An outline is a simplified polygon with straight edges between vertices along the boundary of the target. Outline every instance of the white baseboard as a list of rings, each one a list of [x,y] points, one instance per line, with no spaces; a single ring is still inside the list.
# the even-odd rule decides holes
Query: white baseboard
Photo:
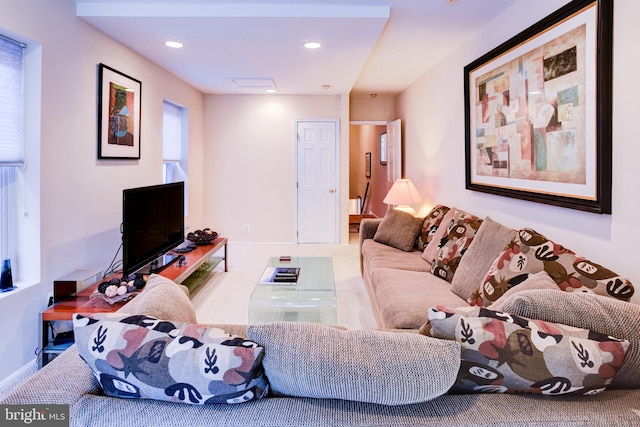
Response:
[[[20,369],[4,380],[0,384],[0,399],[2,399],[8,395],[12,391],[26,380],[36,373],[38,370],[38,365],[36,360],[33,361],[24,366]]]

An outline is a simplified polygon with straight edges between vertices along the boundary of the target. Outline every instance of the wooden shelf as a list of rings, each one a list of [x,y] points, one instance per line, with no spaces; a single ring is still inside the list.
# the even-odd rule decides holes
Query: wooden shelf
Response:
[[[172,280],[177,283],[183,283],[189,276],[197,271],[201,265],[208,261],[215,254],[222,249],[224,249],[224,256],[221,258],[225,260],[225,271],[228,271],[227,266],[227,239],[219,237],[210,245],[198,246],[193,251],[183,254],[185,256],[186,264],[180,267],[177,262],[167,268],[161,272],[159,274]]]
[[[42,360],[42,367],[48,362],[48,353],[59,353],[64,350],[49,344],[49,323],[54,321],[72,320],[73,313],[80,313],[90,315],[96,313],[107,313],[117,311],[130,300],[111,304],[101,299],[91,299],[90,296],[102,281],[107,281],[114,277],[120,277],[121,273],[104,278],[68,299],[59,302],[49,307],[41,313]],[[201,266],[213,260],[215,264],[211,269],[215,268],[220,262],[225,261],[225,273],[228,269],[227,238],[218,237],[211,245],[198,246],[193,251],[183,254],[186,262],[180,267],[177,262],[167,267],[158,274],[177,283],[182,283],[190,280],[190,275],[195,275],[194,282],[200,275],[199,270]],[[222,250],[224,256],[213,256]],[[195,290],[198,285],[192,286]]]
[[[186,279],[181,283],[189,289],[190,294],[193,294],[197,288],[201,285],[208,279],[210,274],[221,262],[225,260],[223,257],[218,257],[214,256],[204,263],[194,272]]]

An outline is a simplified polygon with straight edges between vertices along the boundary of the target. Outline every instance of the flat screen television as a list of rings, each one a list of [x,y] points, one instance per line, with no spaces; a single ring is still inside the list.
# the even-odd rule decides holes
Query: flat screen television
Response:
[[[164,254],[184,242],[184,182],[158,185],[127,189],[123,190],[123,222],[122,226],[123,250],[123,277],[139,272],[145,274],[157,272],[175,260],[178,256],[169,256]]]

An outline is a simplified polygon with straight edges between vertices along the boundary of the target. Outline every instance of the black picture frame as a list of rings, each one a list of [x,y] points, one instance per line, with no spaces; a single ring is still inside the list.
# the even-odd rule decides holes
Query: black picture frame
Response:
[[[613,0],[574,0],[464,67],[466,189],[602,214],[611,214],[612,152],[612,64]],[[520,74],[509,72],[516,68]],[[526,71],[537,70],[537,74]]]
[[[104,64],[100,63],[98,73],[98,159],[140,159],[141,97],[141,82],[138,80]]]
[[[365,152],[365,177],[369,178],[370,176],[371,178],[371,157],[372,153],[371,152],[367,152],[366,154]]]

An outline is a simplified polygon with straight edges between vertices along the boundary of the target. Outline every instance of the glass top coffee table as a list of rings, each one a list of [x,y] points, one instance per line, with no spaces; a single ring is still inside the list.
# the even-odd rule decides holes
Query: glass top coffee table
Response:
[[[331,257],[292,257],[290,261],[281,261],[277,256],[270,259],[265,269],[279,267],[298,267],[300,271],[297,282],[293,283],[272,283],[267,284],[258,282],[250,298],[249,307],[249,323],[252,324],[282,321],[312,322],[333,325],[337,324],[336,305],[336,295],[332,261]]]

